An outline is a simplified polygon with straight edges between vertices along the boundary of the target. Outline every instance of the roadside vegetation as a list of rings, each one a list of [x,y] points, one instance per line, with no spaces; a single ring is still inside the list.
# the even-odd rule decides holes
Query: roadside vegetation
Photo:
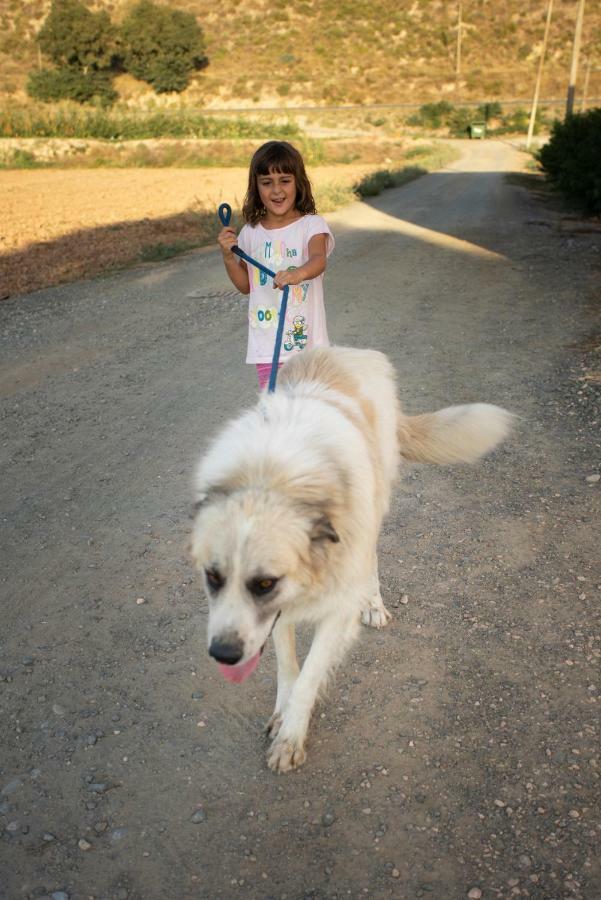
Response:
[[[550,139],[537,154],[538,161],[551,184],[573,205],[588,215],[601,215],[601,107],[583,113],[571,115],[562,122],[556,122],[553,126]]]
[[[70,102],[51,104],[8,104],[0,109],[0,138],[101,142],[95,145],[65,146],[62,154],[56,146],[51,154],[44,154],[44,146],[33,142],[28,146],[0,142],[0,165],[5,168],[30,168],[34,166],[167,166],[244,165],[255,148],[251,143],[274,138],[294,141],[310,164],[393,161],[406,138],[425,137],[466,137],[471,123],[485,122],[488,135],[526,134],[528,113],[521,108],[505,110],[496,102],[475,107],[456,106],[446,101],[424,104],[417,112],[402,115],[398,110],[382,111],[376,116],[373,111],[339,110],[296,114],[290,109],[285,116],[273,113],[215,116],[204,114],[188,106],[166,109],[132,110],[122,105],[111,108],[86,107]],[[541,110],[534,132],[548,125],[549,116]],[[219,147],[207,146],[206,141],[220,141]],[[314,137],[328,132],[327,138]]]
[[[241,116],[230,118],[207,116],[191,108],[181,108],[174,112],[163,110],[145,111],[138,113],[125,109],[85,108],[69,102],[52,105],[29,104],[25,105],[9,104],[0,110],[0,137],[84,139],[119,140],[141,140],[155,138],[226,138],[230,139],[251,138],[270,138],[291,139],[300,135],[300,129],[293,123],[275,124]]]
[[[499,102],[482,103],[476,107],[466,106],[456,106],[446,100],[422,105],[417,113],[410,115],[407,119],[407,125],[422,128],[429,131],[445,131],[450,137],[467,137],[471,123],[482,122],[486,125],[486,134],[491,137],[517,133],[526,134],[529,121],[529,113],[525,108],[519,107],[504,110]],[[549,115],[541,106],[537,111],[534,133],[538,134],[541,130],[549,126]]]

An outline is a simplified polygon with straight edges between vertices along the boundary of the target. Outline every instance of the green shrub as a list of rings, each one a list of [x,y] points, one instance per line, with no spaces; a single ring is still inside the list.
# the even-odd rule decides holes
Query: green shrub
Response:
[[[572,202],[589,214],[601,214],[601,108],[595,108],[583,113],[571,115],[562,122],[558,121],[553,124],[550,141],[542,147],[537,156],[539,161],[549,180]]]
[[[41,69],[33,71],[29,75],[27,85],[27,92],[32,98],[46,102],[54,102],[62,100],[72,100],[82,104],[97,99],[104,105],[111,105],[117,98],[117,94],[112,85],[112,75],[108,72],[91,70],[85,73],[81,69],[71,68]]]
[[[477,110],[477,118],[481,119],[488,123],[491,118],[500,118],[502,115],[502,108],[500,103],[496,102],[488,102],[479,106]]]
[[[452,136],[459,137],[465,137],[468,132],[468,127],[475,119],[479,119],[479,115],[475,115],[474,110],[466,107],[460,107],[455,109],[449,118],[449,131]]]
[[[29,151],[21,149],[15,149],[9,159],[5,159],[0,162],[0,168],[5,169],[31,169],[40,167],[41,164],[37,162],[35,155]]]
[[[378,195],[388,188],[398,187],[426,173],[426,169],[416,166],[407,166],[400,169],[390,170],[386,169],[377,171],[365,176],[353,186],[354,193],[361,199]]]
[[[426,104],[422,105],[417,113],[408,118],[408,124],[413,125],[420,125],[428,128],[437,129],[447,125],[454,110],[453,105],[447,101],[438,101],[440,102]]]

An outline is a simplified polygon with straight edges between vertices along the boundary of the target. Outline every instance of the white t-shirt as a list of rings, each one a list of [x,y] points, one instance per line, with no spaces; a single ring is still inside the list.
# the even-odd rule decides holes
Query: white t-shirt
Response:
[[[328,257],[336,244],[325,220],[317,215],[307,215],[284,227],[268,230],[261,224],[243,226],[238,239],[238,245],[246,254],[260,262],[273,272],[300,267],[309,260],[308,244],[313,235],[323,234],[327,235],[326,248]],[[306,282],[290,286],[280,358],[282,362],[305,347],[329,346],[323,298],[323,274]],[[278,319],[278,312],[283,292],[273,287],[273,279],[247,262],[250,283],[248,348],[246,362],[251,364],[272,362]]]

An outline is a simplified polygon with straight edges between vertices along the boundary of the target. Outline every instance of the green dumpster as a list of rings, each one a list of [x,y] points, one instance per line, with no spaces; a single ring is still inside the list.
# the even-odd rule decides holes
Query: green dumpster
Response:
[[[486,122],[472,122],[468,127],[468,131],[470,139],[482,139],[486,137]]]

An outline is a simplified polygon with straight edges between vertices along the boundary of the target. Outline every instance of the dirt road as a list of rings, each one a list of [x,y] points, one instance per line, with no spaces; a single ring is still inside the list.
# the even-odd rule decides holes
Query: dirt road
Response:
[[[142,900],[354,898],[586,898],[601,897],[599,794],[599,531],[599,386],[587,379],[600,265],[599,237],[569,237],[555,229],[557,214],[503,178],[523,160],[504,143],[484,142],[466,146],[464,161],[365,204],[356,204],[330,217],[338,242],[325,283],[329,325],[336,343],[378,348],[389,354],[398,370],[403,402],[412,413],[471,399],[500,403],[523,417],[511,442],[477,467],[407,469],[381,539],[382,590],[394,620],[382,633],[365,629],[312,723],[306,766],[280,778],[267,771],[262,727],[274,703],[274,654],[268,649],[255,676],[238,688],[221,680],[204,651],[205,603],[186,556],[191,473],[201,449],[219,424],[255,399],[254,373],[243,364],[245,303],[228,287],[217,252],[194,253],[164,264],[10,300],[0,305],[3,529],[0,736],[0,897]]]

